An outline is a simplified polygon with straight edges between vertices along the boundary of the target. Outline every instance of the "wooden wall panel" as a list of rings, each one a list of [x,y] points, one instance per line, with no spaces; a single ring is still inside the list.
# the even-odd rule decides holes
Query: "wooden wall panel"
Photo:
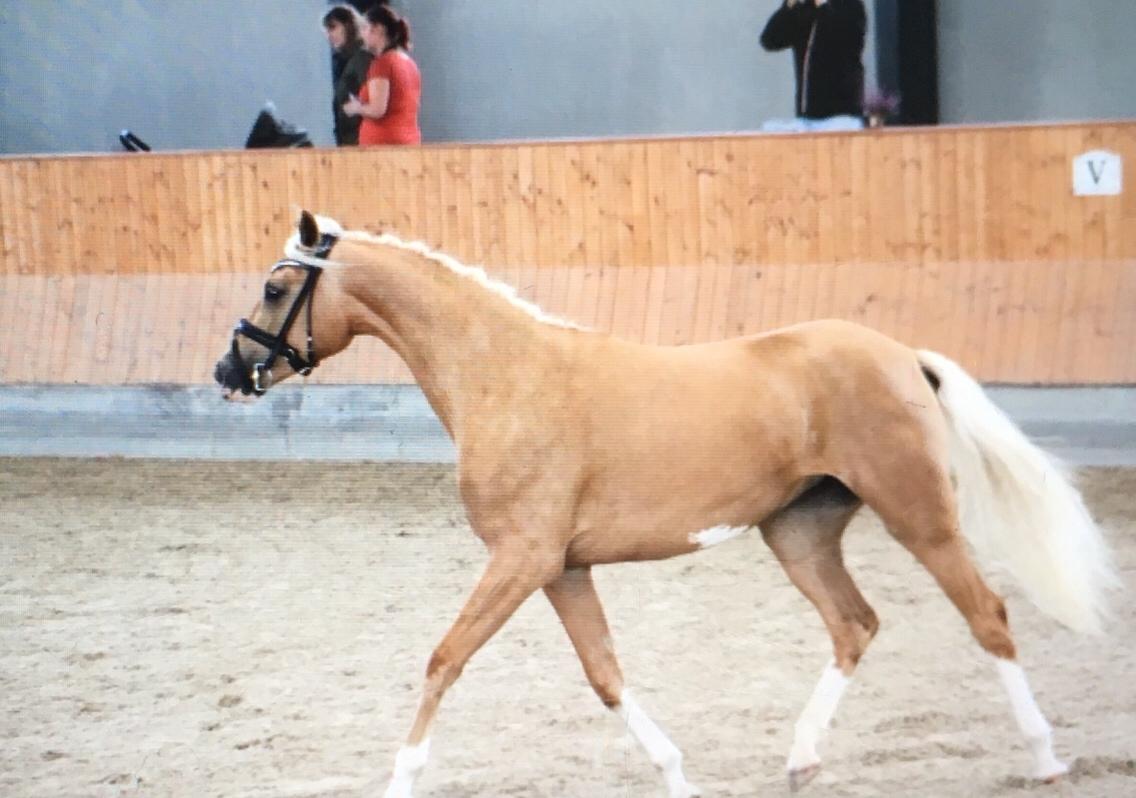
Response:
[[[494,264],[664,266],[682,263],[791,263],[920,260],[1011,260],[1132,257],[1136,246],[1125,222],[1133,213],[1131,198],[1073,198],[1068,190],[1070,157],[1096,143],[1133,155],[1132,125],[1007,129],[952,129],[831,135],[422,148],[413,150],[236,152],[169,155],[0,159],[4,238],[0,269],[35,272],[231,271],[248,269],[273,259],[289,226],[293,204],[319,208],[355,226],[391,228],[409,237],[420,237],[466,261]]]
[[[497,269],[492,274],[530,288],[538,278],[546,279],[546,294],[534,294],[549,314],[586,318],[596,327],[633,338],[668,344],[701,342],[803,321],[819,314],[795,300],[792,286],[833,284],[841,301],[831,314],[865,323],[916,346],[952,353],[975,352],[967,365],[983,380],[1023,383],[1136,383],[1136,359],[1131,352],[1136,285],[1136,262],[1095,261],[1077,266],[1087,285],[1116,285],[1111,293],[1089,288],[1073,292],[1031,291],[1023,304],[1006,298],[1008,285],[1048,286],[1068,279],[1070,266],[1036,261],[973,265],[971,285],[941,278],[950,271],[940,264],[820,264],[774,267],[726,264],[607,270],[622,279],[609,294],[613,313],[606,317],[571,311],[588,305],[587,292],[602,293],[603,270],[589,266]],[[0,383],[54,382],[88,384],[168,383],[199,384],[210,381],[214,361],[225,352],[232,323],[247,312],[258,295],[262,276],[255,273],[95,275],[0,275],[0,311],[5,317],[5,334],[0,340]],[[312,378],[315,383],[407,382],[411,376],[394,354],[370,339],[322,365]],[[916,286],[920,302],[911,329],[899,307],[909,300],[891,292],[895,285]],[[1017,357],[1000,359],[994,353],[1017,347]]]
[[[390,230],[489,268],[549,311],[635,339],[665,344],[709,340],[827,315],[856,319],[916,345],[939,347],[987,380],[1048,383],[1136,381],[1130,343],[1136,333],[1136,123],[874,131],[846,134],[595,141],[355,150],[224,152],[0,159],[0,382],[203,383],[232,323],[251,303],[265,268],[278,257],[296,206],[326,212],[351,227]],[[1099,146],[1124,157],[1126,192],[1117,197],[1073,197],[1070,189],[1072,157]],[[319,370],[320,381],[407,380],[407,370],[377,343]]]

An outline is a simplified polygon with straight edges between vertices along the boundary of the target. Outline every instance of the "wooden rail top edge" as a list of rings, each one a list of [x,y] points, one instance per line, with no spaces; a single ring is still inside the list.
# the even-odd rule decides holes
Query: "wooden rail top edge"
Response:
[[[976,134],[1022,130],[1063,130],[1117,128],[1128,129],[1136,134],[1136,119],[1121,119],[1111,120],[994,123],[923,126],[890,126],[853,131],[765,132],[757,130],[745,130],[709,133],[672,134],[584,137],[480,140],[441,142],[428,142],[415,147],[396,146],[360,148],[340,148],[334,147],[246,149],[234,148],[153,151],[144,153],[100,152],[0,154],[0,164],[19,161],[84,160],[130,158],[188,158],[212,155],[263,157],[279,157],[303,153],[322,157],[333,152],[361,152],[506,149],[525,147],[596,146],[606,145],[669,142],[703,142],[749,140],[780,140],[795,141],[804,138],[883,137],[906,135],[931,136],[964,133]]]

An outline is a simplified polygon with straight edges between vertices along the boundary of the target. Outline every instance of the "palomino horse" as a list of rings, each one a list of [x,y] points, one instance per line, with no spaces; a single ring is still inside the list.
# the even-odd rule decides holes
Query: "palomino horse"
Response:
[[[404,359],[457,447],[459,489],[472,528],[491,553],[484,575],[429,661],[417,716],[396,758],[386,797],[408,796],[427,759],[431,728],[442,698],[472,656],[531,594],[542,589],[567,630],[591,685],[605,705],[620,716],[664,777],[670,798],[699,795],[683,774],[681,752],[627,692],[590,571],[595,565],[689,554],[757,526],[794,584],[816,607],[830,632],[835,653],[796,724],[787,766],[792,787],[805,783],[819,768],[817,743],[879,623],[842,563],[841,533],[863,503],[878,513],[893,536],[931,572],[995,664],[1032,755],[1034,776],[1053,780],[1067,771],[1052,750],[1050,729],[1018,664],[1002,600],[987,587],[973,564],[959,527],[984,551],[1002,559],[1038,605],[1073,628],[1096,627],[1112,570],[1099,532],[1068,478],[987,399],[978,384],[947,357],[909,348],[870,329],[842,321],[819,321],[717,343],[672,347],[641,345],[550,318],[478,269],[392,236],[350,232],[304,211],[249,320],[242,320],[214,375],[227,396],[258,393],[342,350],[358,335],[378,336]]]

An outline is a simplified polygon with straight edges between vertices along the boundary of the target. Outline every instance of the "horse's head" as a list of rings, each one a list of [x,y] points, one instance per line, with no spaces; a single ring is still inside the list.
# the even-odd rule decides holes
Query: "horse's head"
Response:
[[[264,284],[262,296],[246,319],[241,319],[235,328],[229,350],[216,364],[214,378],[222,386],[224,399],[263,394],[270,387],[297,373],[306,375],[323,359],[343,349],[351,338],[336,270],[325,271],[330,253],[343,230],[331,219],[318,218],[303,210],[297,223],[297,231],[285,245],[286,257],[273,265]]]

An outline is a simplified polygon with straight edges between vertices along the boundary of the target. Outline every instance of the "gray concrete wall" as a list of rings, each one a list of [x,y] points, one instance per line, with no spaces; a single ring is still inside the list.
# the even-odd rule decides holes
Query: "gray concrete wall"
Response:
[[[520,0],[417,0],[405,3],[414,26],[415,51],[424,79],[422,123],[425,138],[432,140],[480,140],[517,138],[672,134],[756,130],[764,119],[793,115],[793,74],[790,54],[763,52],[758,41],[762,28],[781,0],[728,0],[625,2],[583,0],[567,3]],[[864,63],[874,81],[874,47],[870,35]]]
[[[286,386],[273,390],[254,404],[223,403],[216,388],[37,386],[0,386],[0,456],[109,456],[271,460],[292,459],[453,462],[454,448],[417,386]],[[1136,465],[1136,388],[1048,389],[995,386],[989,389],[994,400],[1041,446],[1076,465]]]
[[[273,100],[281,117],[308,130],[316,144],[331,144],[330,53],[319,22],[327,3],[320,0],[5,0],[0,3],[0,153],[119,151],[118,130],[129,127],[156,149],[241,148],[263,102]]]
[[[421,123],[426,141],[459,141],[756,130],[766,118],[793,115],[793,79],[790,55],[764,53],[757,39],[779,0],[738,3],[733,0],[622,2],[587,0],[566,3],[525,0],[404,0],[394,3],[410,17],[424,85]],[[118,151],[117,132],[127,126],[160,150],[241,147],[261,103],[272,98],[283,118],[307,128],[316,144],[331,144],[329,54],[318,20],[327,3],[316,0],[283,3],[278,0],[4,0],[0,5],[0,153]],[[864,63],[874,78],[874,46],[870,35]]]
[[[664,134],[753,130],[770,117],[791,115],[793,82],[789,55],[762,52],[757,37],[778,0],[731,0],[624,2],[593,0],[559,3],[524,0],[400,0],[414,26],[416,56],[424,76],[422,126],[427,141]],[[254,116],[266,98],[274,100],[282,117],[307,128],[318,145],[331,143],[329,53],[317,20],[327,4],[321,0],[164,0],[6,0],[0,4],[0,152],[118,151],[117,130],[129,126],[159,150],[241,147]],[[939,3],[942,116],[945,123],[1136,117],[1136,95],[1127,84],[1136,72],[1136,50],[1129,41],[1136,28],[1136,3],[1131,0],[951,0]],[[872,85],[876,61],[872,36],[864,59]]]
[[[1136,73],[1136,50],[1132,42],[1136,29],[1136,2],[1125,0],[945,0],[938,3],[941,118],[945,123],[964,123],[1115,118],[1136,118],[1136,94],[1130,85]]]

